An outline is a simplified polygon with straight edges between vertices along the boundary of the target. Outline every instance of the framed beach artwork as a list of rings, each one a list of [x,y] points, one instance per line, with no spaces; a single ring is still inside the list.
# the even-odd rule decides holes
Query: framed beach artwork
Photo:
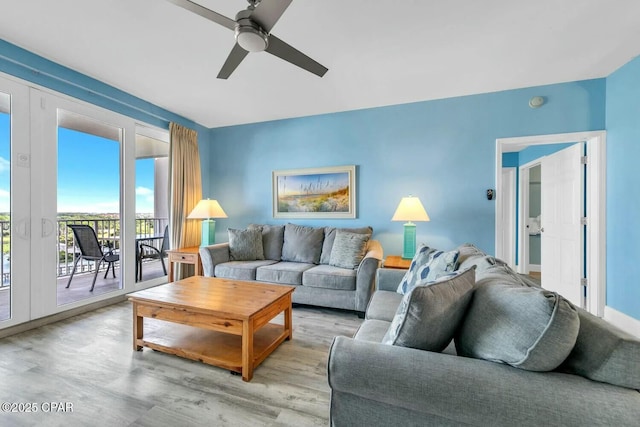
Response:
[[[336,219],[345,218],[356,218],[356,190],[355,165],[344,166],[285,170],[274,171],[272,176],[273,194],[273,218],[307,218],[311,219],[328,218]]]

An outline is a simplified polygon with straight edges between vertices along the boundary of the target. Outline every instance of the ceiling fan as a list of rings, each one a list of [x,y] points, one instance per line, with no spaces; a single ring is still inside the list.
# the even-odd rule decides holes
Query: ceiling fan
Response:
[[[166,0],[172,3],[225,27],[235,32],[236,43],[228,56],[217,77],[221,79],[227,79],[233,72],[249,52],[258,52],[265,51],[321,77],[329,70],[322,65],[273,35],[269,32],[293,0],[247,0],[249,4],[246,10],[242,10],[236,14],[235,21],[189,0]]]

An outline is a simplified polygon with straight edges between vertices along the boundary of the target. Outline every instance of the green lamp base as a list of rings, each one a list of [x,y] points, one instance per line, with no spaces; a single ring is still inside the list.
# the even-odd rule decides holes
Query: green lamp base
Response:
[[[402,259],[411,259],[414,257],[416,248],[416,225],[410,222],[404,223],[404,235],[403,252]]]
[[[215,220],[211,219],[206,219],[202,221],[202,228],[201,247],[212,245],[215,243]]]

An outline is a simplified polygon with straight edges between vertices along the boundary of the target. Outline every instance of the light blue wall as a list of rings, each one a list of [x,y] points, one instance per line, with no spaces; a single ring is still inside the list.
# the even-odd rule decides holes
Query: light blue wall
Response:
[[[549,144],[541,145],[536,145],[528,147],[519,153],[519,166],[522,166],[528,163],[541,158],[555,153],[576,143],[574,142],[570,143]]]
[[[607,167],[607,296],[606,300],[607,306],[640,320],[640,232],[640,203],[640,191],[638,167],[640,156],[640,56],[619,69],[608,77],[606,83]]]
[[[604,129],[605,79],[598,79],[516,90],[293,119],[215,129],[211,130],[211,155],[208,168],[211,193],[207,195],[220,201],[230,218],[219,221],[217,240],[227,240],[225,229],[229,227],[243,227],[252,222],[286,223],[272,219],[271,174],[273,170],[353,164],[358,165],[358,218],[354,220],[299,220],[294,222],[313,225],[328,224],[339,226],[372,225],[376,238],[382,242],[386,254],[400,254],[402,245],[402,224],[389,221],[401,197],[410,194],[420,197],[431,218],[429,223],[418,223],[418,241],[444,249],[451,248],[463,242],[472,242],[489,252],[494,252],[495,201],[486,200],[486,189],[495,188],[495,138]],[[528,108],[528,100],[536,94],[548,98],[545,106],[538,109]]]

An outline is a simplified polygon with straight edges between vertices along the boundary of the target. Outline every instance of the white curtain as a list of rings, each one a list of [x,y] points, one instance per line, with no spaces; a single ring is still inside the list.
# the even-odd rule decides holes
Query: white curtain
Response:
[[[199,246],[201,236],[201,223],[197,220],[190,220],[186,218],[202,197],[201,169],[196,131],[174,123],[170,123],[169,179],[170,199],[169,215],[170,227],[170,240],[172,249]],[[193,266],[177,263],[174,272],[174,281],[194,274]]]

